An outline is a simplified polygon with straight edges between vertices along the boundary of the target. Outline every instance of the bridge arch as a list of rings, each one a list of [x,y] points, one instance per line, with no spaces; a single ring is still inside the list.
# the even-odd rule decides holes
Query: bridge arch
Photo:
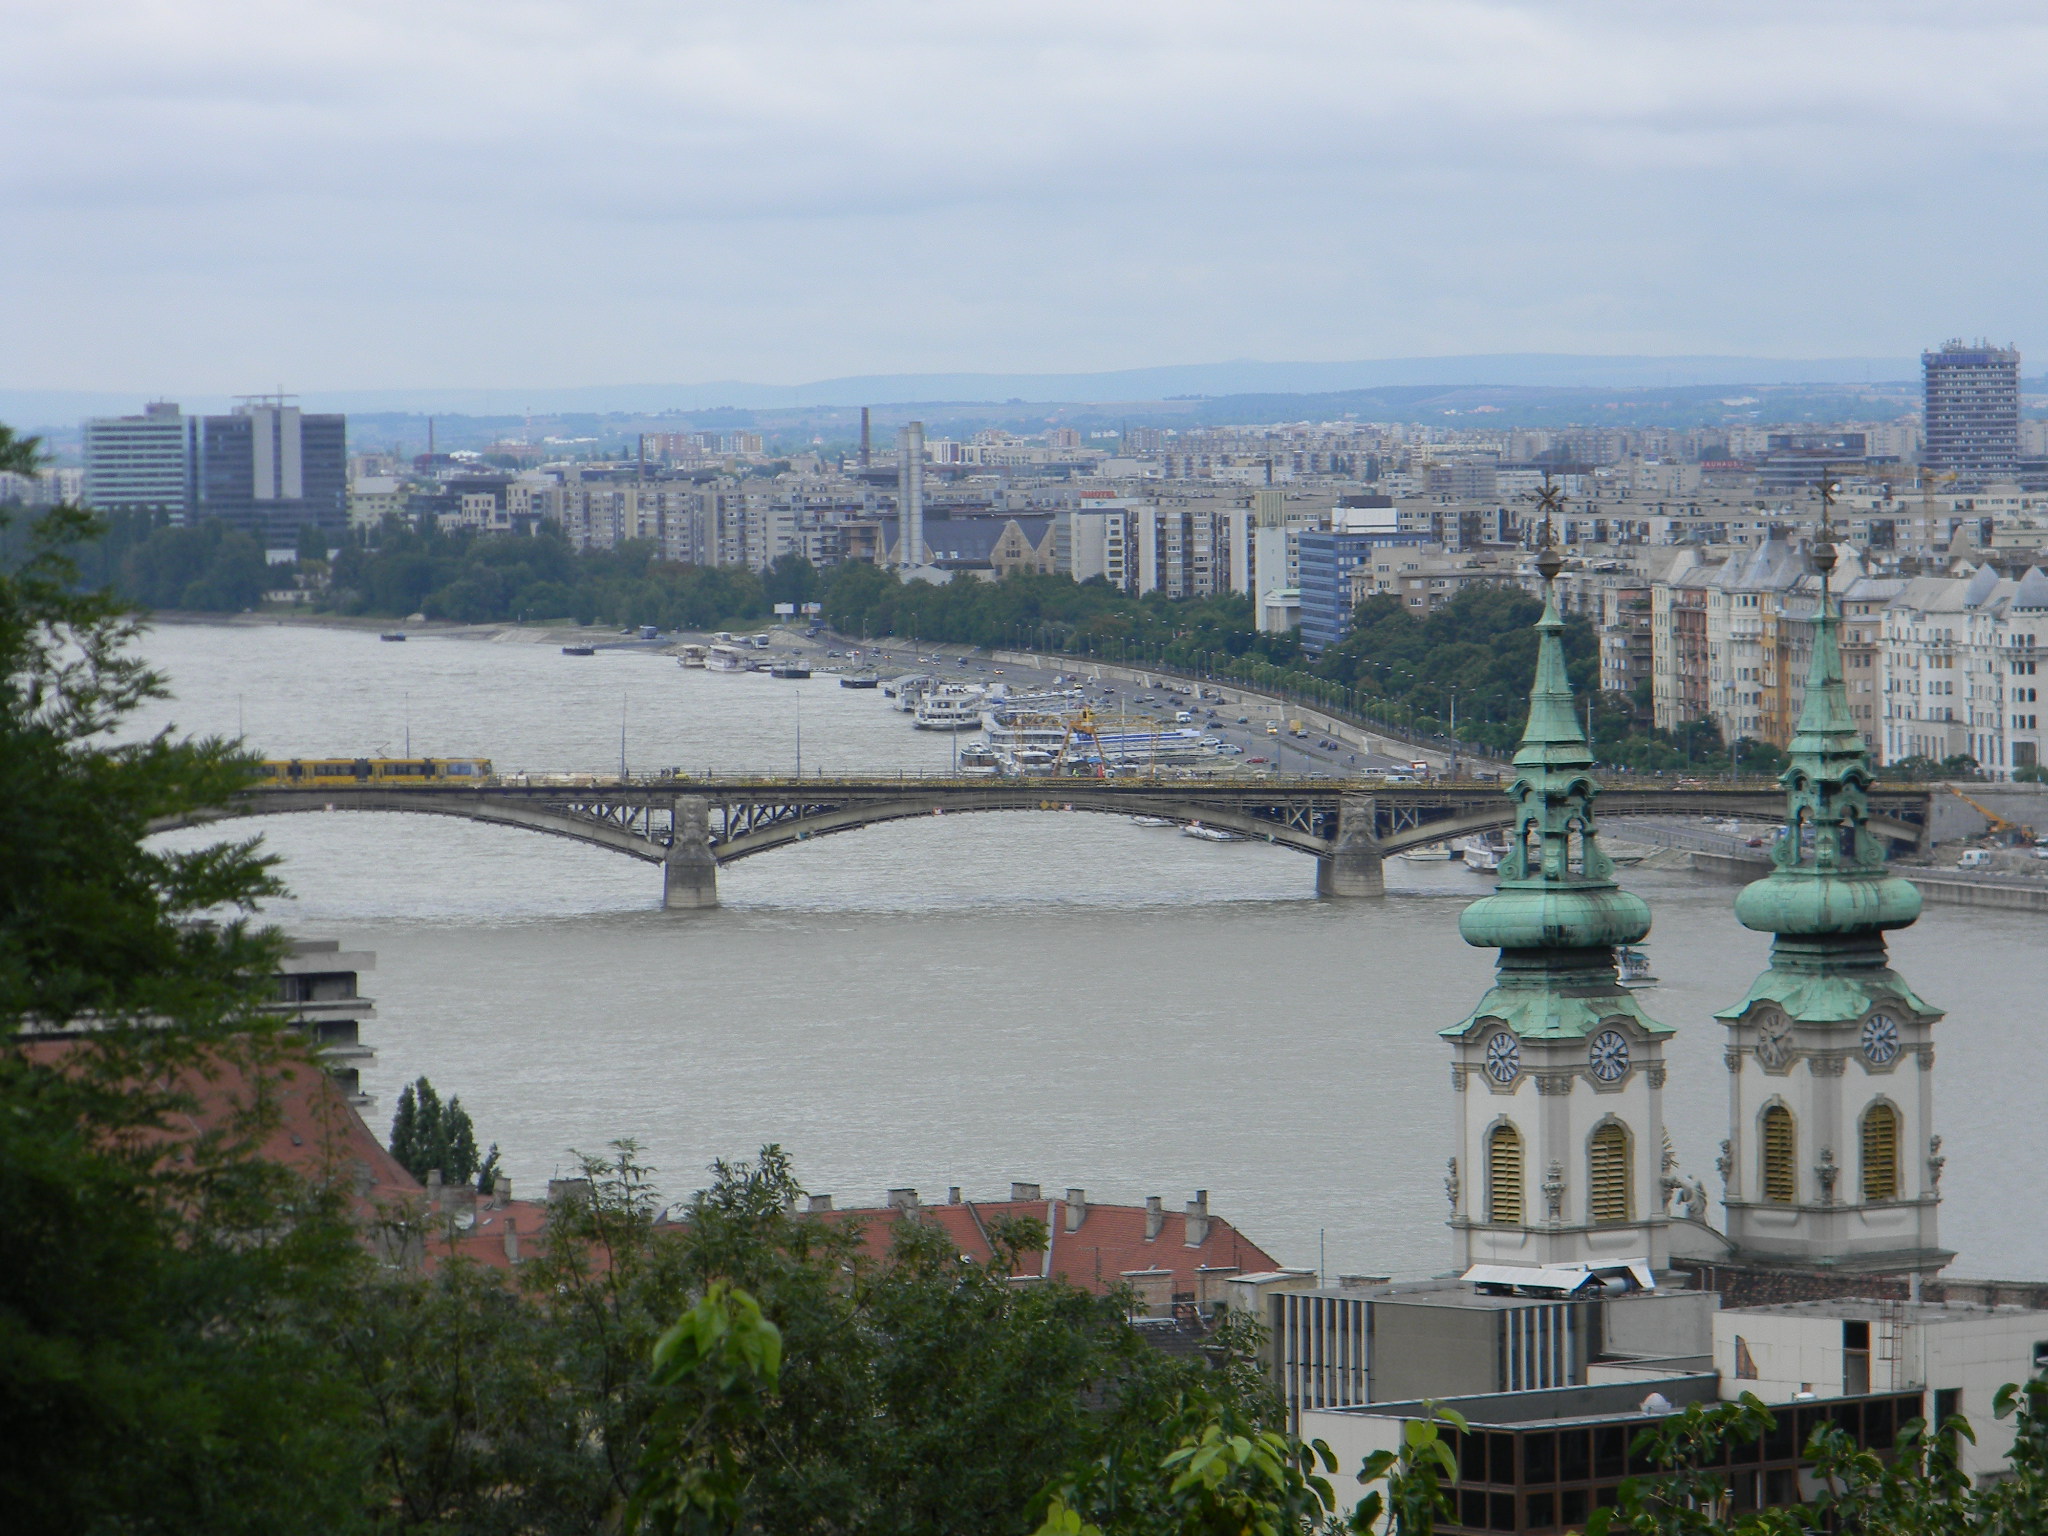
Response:
[[[1307,854],[1318,860],[1318,890],[1333,895],[1377,894],[1384,858],[1413,848],[1514,825],[1517,805],[1495,785],[1383,786],[1331,780],[1285,781],[926,780],[902,778],[853,780],[739,779],[721,782],[517,781],[461,788],[259,788],[216,810],[151,826],[152,831],[228,818],[352,810],[436,815],[564,837],[663,866],[665,906],[715,905],[717,867],[757,854],[855,828],[940,814],[1033,811],[1153,816],[1211,827]],[[1603,821],[1676,812],[1775,817],[1784,803],[1778,790],[1742,786],[1711,789],[1615,788],[1602,795]],[[1896,840],[1917,841],[1923,829],[1895,815],[1873,815],[1871,829]],[[1925,814],[1925,795],[1914,805],[1904,796],[1895,810]]]

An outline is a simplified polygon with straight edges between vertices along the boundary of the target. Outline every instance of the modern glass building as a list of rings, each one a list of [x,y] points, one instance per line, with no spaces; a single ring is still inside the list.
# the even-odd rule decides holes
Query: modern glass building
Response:
[[[1352,624],[1352,571],[1370,561],[1372,550],[1395,545],[1419,546],[1427,541],[1423,534],[1388,531],[1339,531],[1305,528],[1299,535],[1300,638],[1303,649],[1313,656],[1342,641]]]
[[[196,437],[194,473],[201,517],[218,517],[261,537],[271,547],[293,544],[301,527],[310,525],[335,534],[347,528],[346,416],[307,414],[279,398],[249,402],[230,415],[201,417]]]

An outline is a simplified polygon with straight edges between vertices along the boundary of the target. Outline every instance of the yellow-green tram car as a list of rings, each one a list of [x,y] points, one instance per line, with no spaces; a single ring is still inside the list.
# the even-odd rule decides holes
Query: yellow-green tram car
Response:
[[[259,787],[301,788],[344,787],[410,788],[481,782],[492,776],[492,762],[487,759],[402,759],[356,758],[340,759],[267,760],[260,764],[258,783]]]

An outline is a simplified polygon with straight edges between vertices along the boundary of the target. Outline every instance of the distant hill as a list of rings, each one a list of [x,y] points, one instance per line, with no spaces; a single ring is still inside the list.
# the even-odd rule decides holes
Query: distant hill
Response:
[[[425,413],[485,416],[692,412],[726,407],[749,411],[873,405],[960,403],[1156,402],[1193,397],[1329,396],[1354,392],[1411,389],[1441,391],[1474,388],[1649,391],[1779,385],[1908,383],[1918,377],[1918,358],[1783,359],[1727,356],[1601,356],[1566,354],[1486,354],[1341,362],[1228,361],[1086,373],[942,373],[851,376],[789,386],[743,382],[512,388],[398,388],[378,390],[304,390],[307,407],[361,413]],[[0,419],[27,429],[73,425],[85,416],[134,412],[149,398],[141,393],[0,389]],[[190,410],[225,410],[226,397],[164,391]]]

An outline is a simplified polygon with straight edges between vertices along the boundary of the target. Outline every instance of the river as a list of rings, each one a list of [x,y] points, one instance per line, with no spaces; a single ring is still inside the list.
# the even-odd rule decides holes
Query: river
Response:
[[[1212,1206],[1286,1264],[1405,1276],[1441,1272],[1451,1259],[1442,1181],[1453,1108],[1441,1028],[1463,1016],[1488,983],[1492,957],[1458,940],[1459,906],[1488,887],[1459,865],[1391,863],[1384,901],[1318,902],[1311,859],[1263,844],[1214,845],[1098,815],[979,815],[887,824],[765,854],[722,871],[719,910],[664,914],[657,867],[561,839],[437,818],[348,814],[256,822],[293,892],[269,911],[290,932],[376,951],[372,1124],[383,1130],[401,1084],[423,1074],[462,1100],[523,1194],[615,1138],[636,1138],[670,1196],[687,1196],[710,1161],[782,1142],[808,1188],[867,1205],[894,1185],[991,1198],[1019,1179],[1116,1203],[1209,1190]],[[627,765],[786,771],[800,753],[807,772],[942,769],[952,748],[867,691],[680,669],[671,658],[623,650],[566,658],[555,646],[419,636],[400,646],[359,631],[294,625],[166,624],[144,642],[176,692],[143,723],[246,737],[269,757],[401,752],[491,756],[499,769],[613,772]],[[1892,944],[1896,966],[1949,1017],[1939,1030],[1937,1122],[1948,1158],[1940,1229],[1962,1276],[2048,1277],[2038,1171],[2048,1164],[2039,1037],[2048,966],[2038,916],[1933,906]],[[1712,1163],[1726,1125],[1726,1077],[1714,1010],[1739,999],[1768,946],[1732,920],[1733,887],[1670,871],[1623,876],[1654,908],[1652,1015],[1678,1027],[1665,1102],[1682,1168],[1718,1190]]]

